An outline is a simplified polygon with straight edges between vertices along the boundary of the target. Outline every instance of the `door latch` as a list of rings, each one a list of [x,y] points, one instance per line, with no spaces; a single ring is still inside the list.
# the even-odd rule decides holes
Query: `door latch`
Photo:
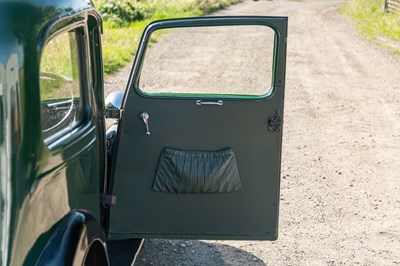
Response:
[[[268,122],[268,131],[275,132],[281,131],[280,130],[280,129],[283,123],[284,122],[281,120],[279,108],[276,112],[275,116],[269,117]]]

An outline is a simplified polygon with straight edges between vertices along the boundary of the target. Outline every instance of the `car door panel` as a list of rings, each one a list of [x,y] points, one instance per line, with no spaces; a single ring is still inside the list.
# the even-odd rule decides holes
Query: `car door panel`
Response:
[[[117,204],[111,208],[109,233],[111,238],[150,237],[221,239],[276,239],[277,231],[282,129],[269,130],[269,121],[272,117],[281,122],[283,110],[287,18],[248,17],[236,18],[212,18],[185,19],[159,23],[154,27],[208,26],[219,25],[264,25],[273,27],[276,32],[274,76],[273,87],[269,94],[261,97],[197,96],[174,96],[164,97],[145,95],[137,88],[142,58],[145,52],[146,37],[155,25],[150,26],[145,34],[139,49],[129,87],[125,97],[123,117],[119,124],[118,141],[116,156],[113,166],[114,182],[111,193],[117,197]],[[149,115],[149,135],[141,116],[144,112]],[[198,105],[200,100],[212,104]]]

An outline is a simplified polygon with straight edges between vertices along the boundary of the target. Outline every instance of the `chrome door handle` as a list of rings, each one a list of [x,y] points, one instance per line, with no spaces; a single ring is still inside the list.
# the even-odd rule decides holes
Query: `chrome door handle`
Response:
[[[208,101],[196,100],[196,105],[217,105],[221,106],[223,105],[223,101],[222,100],[214,101]]]
[[[149,114],[145,112],[141,113],[140,117],[143,121],[146,127],[146,135],[150,135],[149,126]]]

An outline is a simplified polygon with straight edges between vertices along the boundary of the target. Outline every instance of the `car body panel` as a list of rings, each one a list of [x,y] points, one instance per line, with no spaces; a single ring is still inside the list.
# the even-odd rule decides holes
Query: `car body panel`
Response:
[[[1,78],[6,85],[3,89],[5,117],[9,145],[8,166],[8,176],[2,176],[6,185],[2,191],[7,191],[7,205],[4,211],[3,230],[9,234],[3,240],[2,265],[20,265],[35,260],[46,243],[49,233],[58,222],[76,209],[84,209],[93,215],[96,221],[100,222],[100,186],[105,175],[105,159],[104,130],[102,76],[100,64],[101,60],[100,51],[93,55],[89,42],[85,41],[85,57],[88,73],[97,75],[95,84],[90,77],[85,80],[85,99],[88,110],[88,115],[84,122],[72,132],[48,145],[44,144],[40,124],[41,117],[40,108],[39,69],[41,52],[48,39],[60,30],[72,25],[81,24],[86,30],[86,36],[101,28],[101,20],[89,1],[0,1],[0,28],[5,30],[0,39],[0,65],[5,71]]]

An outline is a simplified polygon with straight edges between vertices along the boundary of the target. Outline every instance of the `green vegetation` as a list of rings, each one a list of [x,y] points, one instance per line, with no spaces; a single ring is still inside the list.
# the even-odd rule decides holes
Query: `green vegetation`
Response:
[[[95,5],[102,15],[104,19],[104,33],[102,38],[103,44],[103,56],[104,70],[106,74],[112,73],[132,61],[135,53],[143,30],[148,23],[154,20],[181,17],[201,16],[243,1],[244,0],[143,0],[94,0]]]
[[[400,12],[396,13],[389,13],[384,10],[384,0],[354,0],[343,8],[341,11],[353,18],[362,32],[372,41],[388,47],[394,50],[398,54],[400,54]]]

